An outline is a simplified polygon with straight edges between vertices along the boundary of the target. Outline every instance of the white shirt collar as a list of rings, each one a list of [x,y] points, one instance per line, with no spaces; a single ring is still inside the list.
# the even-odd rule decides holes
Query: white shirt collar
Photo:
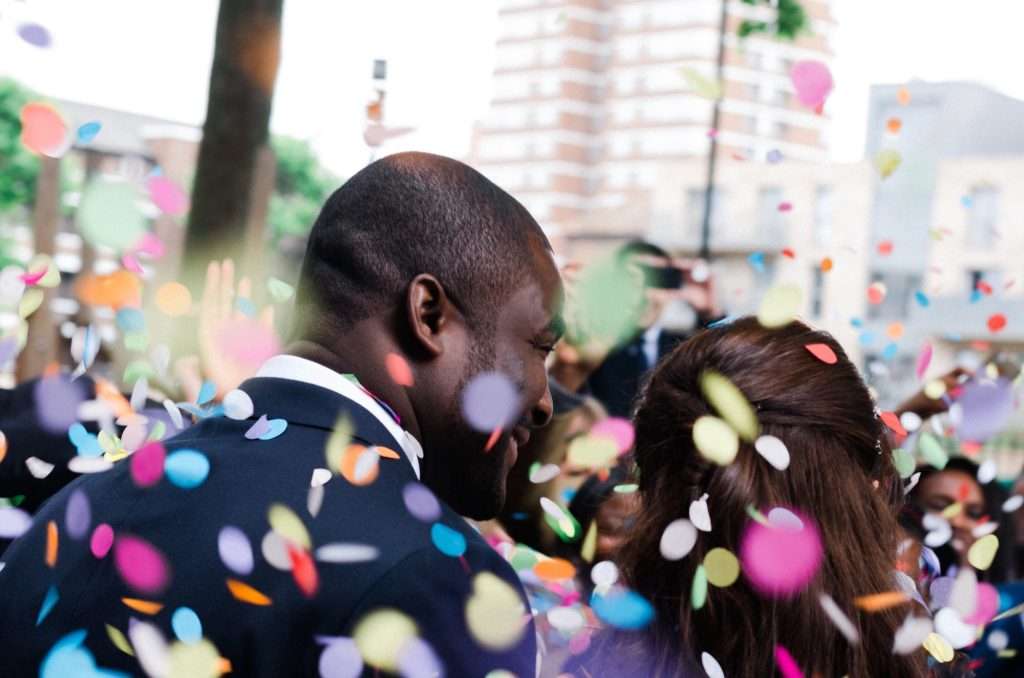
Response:
[[[295,380],[331,390],[356,403],[372,414],[399,443],[413,468],[416,478],[420,478],[419,460],[423,455],[422,447],[416,438],[402,427],[386,412],[382,406],[345,376],[321,364],[296,356],[281,354],[270,358],[260,367],[255,376]]]

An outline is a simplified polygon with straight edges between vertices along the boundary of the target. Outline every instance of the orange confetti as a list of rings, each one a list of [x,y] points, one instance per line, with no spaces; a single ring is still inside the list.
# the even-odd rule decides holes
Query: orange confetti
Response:
[[[406,360],[401,356],[392,352],[387,355],[385,359],[385,367],[390,377],[396,384],[407,387],[411,387],[414,382],[412,372],[410,367]]]
[[[5,434],[0,430],[0,462],[2,462],[6,455],[7,451],[7,440]]]
[[[96,393],[97,398],[105,402],[113,411],[117,417],[131,417],[134,413],[129,402],[120,392],[116,385],[111,382],[100,377],[95,377]]]
[[[824,257],[821,261],[820,266],[821,270],[827,273],[833,269],[833,260],[829,257]]]
[[[902,106],[907,106],[911,100],[911,96],[909,90],[904,86],[899,89],[897,93],[897,99],[898,103]]]
[[[340,464],[340,474],[353,485],[363,486],[371,484],[377,479],[379,472],[379,466],[375,463],[364,468],[359,468],[357,474],[357,466],[364,455],[368,452],[368,448],[358,443],[348,445],[342,456]]]
[[[123,604],[132,609],[141,613],[149,615],[157,614],[163,607],[162,603],[140,599],[126,597],[121,599]]]
[[[960,449],[967,457],[975,457],[982,451],[982,444],[975,441],[965,441],[960,441]]]
[[[889,133],[894,134],[898,134],[900,131],[902,126],[902,122],[900,118],[892,117],[887,120],[886,126]]]
[[[396,460],[401,458],[399,453],[390,448],[377,445],[375,449],[380,457],[390,459]]]
[[[880,256],[887,256],[891,254],[893,250],[893,244],[891,240],[886,240],[878,243],[877,247],[877,251]]]
[[[889,338],[895,341],[899,340],[904,334],[905,329],[903,324],[899,322],[893,322],[886,328],[886,333]]]
[[[559,558],[549,558],[551,559],[542,560],[535,564],[533,568],[534,574],[542,580],[551,581],[557,581],[571,579],[575,574],[575,568],[569,561]]]
[[[990,332],[997,333],[1004,329],[1007,323],[1006,316],[1000,313],[997,313],[990,316],[987,321],[987,325]]]
[[[492,431],[483,451],[488,452],[492,449],[499,439],[503,429],[499,426]]]
[[[58,550],[58,534],[56,522],[52,520],[47,523],[47,535],[45,561],[48,566],[52,568],[56,565]]]
[[[907,431],[903,427],[895,413],[887,411],[881,413],[880,417],[887,427],[899,436],[904,437],[908,435]]]
[[[67,133],[66,124],[60,114],[51,106],[43,103],[33,102],[25,105],[21,110],[20,115],[22,128],[21,141],[29,149],[38,154],[56,157],[64,144]]]
[[[232,595],[239,601],[254,605],[263,606],[267,606],[271,604],[271,599],[261,592],[245,583],[228,577],[227,582],[228,588]]]
[[[806,349],[819,360],[827,364],[835,364],[838,359],[832,348],[826,344],[819,343],[805,345]]]
[[[790,248],[784,248],[781,252],[782,255],[787,257],[791,259],[795,259],[795,251]]]
[[[975,350],[981,352],[988,352],[991,348],[991,343],[987,341],[981,340],[975,340],[970,342],[970,347]]]
[[[223,675],[232,672],[232,665],[229,659],[224,657],[220,657],[217,666],[217,675]]]
[[[166,282],[158,288],[155,295],[155,302],[159,310],[170,317],[176,317],[184,315],[191,309],[192,299],[190,291],[183,284],[176,282]]]
[[[882,593],[861,596],[854,599],[855,605],[860,608],[868,612],[875,612],[883,610],[906,603],[910,600],[909,596],[905,593],[901,591],[891,591]]]
[[[108,306],[116,310],[125,306],[138,306],[141,302],[142,283],[136,275],[123,269],[114,273],[106,275],[86,275],[77,280],[74,287],[75,294],[81,303],[88,306]]]

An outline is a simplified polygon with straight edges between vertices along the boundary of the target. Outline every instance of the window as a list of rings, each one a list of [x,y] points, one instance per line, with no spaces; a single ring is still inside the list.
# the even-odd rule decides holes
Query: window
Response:
[[[812,316],[818,318],[822,315],[824,296],[824,274],[820,266],[813,266],[812,272],[811,309]]]
[[[973,249],[987,249],[993,246],[997,234],[996,227],[998,220],[1000,193],[999,189],[991,186],[977,186],[970,191],[970,201],[967,207],[967,245]]]
[[[833,221],[833,191],[831,186],[819,185],[815,190],[813,224],[814,242],[817,247],[827,247],[830,243],[832,237]]]
[[[686,227],[689,233],[699,236],[702,230],[706,196],[704,188],[689,188],[686,193]],[[711,217],[710,221],[712,228],[721,228],[725,226],[726,220],[727,190],[717,187],[712,191]]]
[[[867,319],[876,320],[901,320],[906,318],[909,312],[914,293],[921,288],[922,279],[920,275],[899,273],[883,273],[875,272],[872,276],[872,283],[877,282],[884,283],[886,290],[886,295],[881,304],[868,304]]]
[[[997,270],[990,270],[986,271],[977,269],[967,271],[967,275],[968,293],[972,295],[988,295],[1000,292],[1004,284],[1003,279],[1002,272]]]
[[[759,233],[772,239],[778,239],[782,237],[782,231],[783,223],[782,214],[779,210],[779,205],[783,200],[783,191],[779,186],[760,187],[757,199],[757,228]]]

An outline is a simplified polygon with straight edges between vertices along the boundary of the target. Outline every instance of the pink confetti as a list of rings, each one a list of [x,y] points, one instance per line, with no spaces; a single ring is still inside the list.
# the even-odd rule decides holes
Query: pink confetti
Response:
[[[126,253],[122,255],[121,262],[125,269],[138,274],[144,274],[144,271],[138,259],[131,253]]]
[[[118,536],[114,546],[114,557],[116,566],[121,576],[130,587],[146,594],[161,593],[169,584],[169,570],[165,558],[157,549],[147,542],[139,538],[131,536]]]
[[[90,541],[90,549],[92,553],[96,558],[101,559],[105,557],[109,551],[113,543],[114,535],[112,527],[109,524],[103,523],[96,527],[92,534]]]
[[[827,364],[836,364],[838,359],[832,348],[826,344],[819,343],[805,345],[806,349],[819,360]]]
[[[922,379],[931,361],[933,353],[933,347],[929,342],[925,342],[922,347],[917,359],[916,376],[918,380]]]
[[[979,626],[987,624],[997,613],[999,609],[999,592],[993,585],[986,582],[978,582],[976,592],[976,604],[975,609],[972,614],[964,618],[965,623]]]
[[[609,417],[597,423],[592,427],[591,432],[593,436],[608,438],[614,440],[620,453],[627,451],[632,447],[634,440],[634,430],[632,425],[627,419],[615,417]]]
[[[813,579],[821,564],[823,556],[822,544],[817,528],[810,519],[797,515],[803,524],[801,529],[794,529],[790,526],[765,525],[752,520],[742,538],[740,553],[743,573],[755,588],[765,595],[775,597],[787,597],[799,592]]]
[[[834,85],[832,76],[827,65],[819,61],[806,60],[795,63],[789,75],[796,90],[797,97],[800,103],[807,108],[816,109],[824,104]]]
[[[164,176],[156,176],[147,180],[146,184],[150,199],[160,210],[169,215],[176,216],[183,214],[188,211],[188,196],[176,183]]]
[[[48,271],[48,267],[45,267],[40,271],[32,273],[27,272],[19,276],[19,279],[28,286],[34,286],[45,276]]]
[[[139,240],[134,249],[136,252],[145,254],[154,259],[162,257],[166,251],[165,245],[155,233],[151,232],[146,232]]]
[[[804,675],[795,660],[786,648],[781,645],[775,645],[775,657],[776,663],[783,678],[804,678]]]
[[[778,212],[787,212],[791,211],[793,207],[791,202],[781,202],[778,206]]]
[[[130,469],[133,480],[140,487],[149,487],[158,483],[163,475],[166,452],[162,442],[154,441],[146,444],[130,456]]]

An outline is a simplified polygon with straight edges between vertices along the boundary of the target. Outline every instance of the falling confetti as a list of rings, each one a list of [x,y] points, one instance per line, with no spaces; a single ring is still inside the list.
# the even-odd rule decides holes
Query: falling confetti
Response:
[[[994,559],[999,546],[999,541],[995,534],[989,534],[975,541],[968,550],[967,557],[968,562],[975,568],[982,571],[987,570],[991,565]]]
[[[516,387],[508,377],[498,372],[484,372],[473,377],[467,385],[462,395],[462,411],[468,423],[476,430],[488,434],[497,428],[506,428],[514,423],[520,406],[520,399]]]
[[[730,464],[735,458],[739,449],[739,439],[735,430],[723,420],[713,416],[707,415],[698,418],[693,427],[693,434],[694,444],[703,457],[713,462],[723,466]]]
[[[797,98],[801,105],[811,109],[817,109],[822,106],[832,90],[834,85],[832,76],[828,66],[819,61],[809,60],[795,62],[790,72],[790,79],[796,91]]]
[[[756,522],[748,524],[741,541],[740,558],[743,572],[752,585],[763,594],[774,597],[787,597],[800,591],[809,583],[820,567],[824,555],[818,529],[807,518],[801,517],[801,529],[796,530],[788,526],[766,525]]]
[[[838,359],[832,348],[826,344],[818,343],[813,344],[808,344],[804,346],[808,351],[822,362],[828,364],[835,364]]]
[[[139,191],[131,184],[104,179],[95,179],[84,190],[76,213],[80,231],[84,239],[91,244],[108,247],[119,252],[134,247],[146,230],[146,219],[138,207]]]
[[[616,628],[627,630],[637,630],[646,627],[653,618],[654,611],[650,603],[639,594],[631,590],[612,591],[605,595],[593,595],[592,600],[592,608],[595,614],[605,623]]]
[[[987,326],[990,332],[994,334],[999,332],[1005,328],[1007,323],[1007,320],[1005,315],[1001,313],[994,313],[987,320]]]
[[[101,122],[96,121],[91,121],[81,125],[77,130],[76,134],[78,142],[83,143],[89,143],[98,135],[102,128]]]
[[[164,176],[154,176],[146,180],[146,187],[151,201],[164,213],[173,216],[179,216],[188,212],[188,194],[172,180]]]
[[[441,515],[440,504],[430,489],[418,482],[410,482],[402,489],[403,501],[408,512],[417,519],[424,522],[433,522],[439,519]]]
[[[164,556],[151,544],[140,538],[128,535],[119,535],[114,542],[114,561],[119,573],[126,584],[137,591],[148,594],[158,594],[165,590],[170,580],[170,569]]]
[[[600,438],[607,438],[615,441],[618,452],[622,453],[627,451],[632,448],[635,434],[633,426],[629,420],[618,417],[608,417],[595,424],[590,431],[590,435]]]
[[[893,174],[902,162],[902,156],[898,151],[891,149],[885,149],[876,154],[874,162],[875,166],[883,180],[887,178]]]
[[[904,604],[910,600],[909,596],[903,591],[891,591],[887,592],[866,595],[855,598],[854,602],[857,607],[868,612],[876,612],[900,605]]]
[[[463,555],[467,547],[466,539],[460,532],[439,522],[433,525],[431,529],[431,538],[436,548],[446,555],[452,557],[459,557]]]
[[[775,645],[775,660],[782,678],[804,678],[804,675],[797,663],[788,650],[783,645]]]
[[[91,519],[91,511],[88,497],[82,489],[78,487],[70,496],[66,507],[65,520],[65,529],[69,537],[76,540],[83,538],[89,530]]]
[[[194,610],[188,607],[178,607],[172,615],[171,625],[176,637],[183,642],[188,643],[195,643],[202,639],[202,625],[199,617]]]
[[[788,450],[783,441],[774,436],[768,435],[762,435],[755,442],[755,450],[776,469],[781,470],[788,468],[790,461],[790,455]]]
[[[897,117],[890,117],[886,123],[886,128],[889,133],[894,135],[899,133],[902,127],[902,120]]]
[[[703,75],[695,69],[687,67],[679,69],[691,90],[700,97],[711,100],[716,100],[722,97],[722,89],[720,83]]]
[[[233,526],[224,526],[218,534],[218,552],[222,562],[226,567],[236,574],[246,576],[252,572],[254,564],[253,552],[249,539],[241,529]]]
[[[736,580],[740,573],[740,563],[733,553],[721,547],[717,547],[710,550],[705,556],[703,564],[708,582],[719,588],[731,586]]]
[[[179,317],[188,313],[192,306],[192,296],[187,287],[180,283],[171,281],[163,284],[155,292],[155,303],[161,312],[170,317]]]
[[[287,541],[304,549],[310,549],[312,544],[308,531],[296,512],[284,504],[274,502],[268,510],[268,522],[275,533],[287,540]]]
[[[668,560],[680,560],[690,553],[697,540],[698,534],[694,525],[688,520],[680,518],[673,521],[665,528],[660,541],[660,554]]]
[[[61,114],[53,107],[48,104],[37,102],[27,103],[22,109],[20,115],[22,128],[21,135],[21,141],[30,150],[38,154],[53,157],[60,157],[66,148],[65,142],[68,132],[67,126]]]
[[[166,457],[164,465],[164,472],[171,483],[182,489],[193,489],[203,484],[208,476],[210,469],[210,463],[206,456],[197,450],[189,449],[181,449],[173,452]]]
[[[401,356],[396,353],[390,352],[385,358],[385,366],[388,373],[393,382],[404,387],[409,387],[413,386],[413,377],[411,369],[407,361]]]
[[[701,652],[701,664],[708,678],[725,678],[725,675],[718,661],[710,654],[706,652]]]
[[[236,420],[245,420],[252,416],[254,412],[254,405],[252,399],[246,392],[239,389],[235,389],[226,393],[222,401],[225,417]]]
[[[90,539],[90,550],[94,557],[101,559],[106,556],[114,542],[114,534],[110,524],[102,523],[95,528]]]
[[[234,579],[227,579],[227,586],[231,594],[239,601],[258,606],[267,606],[271,604],[271,599],[261,592],[245,583]]]
[[[384,671],[394,672],[398,665],[398,654],[407,642],[418,635],[419,631],[414,621],[404,614],[396,610],[385,608],[370,613],[356,624],[353,634],[353,639],[364,661],[371,666]]]
[[[768,290],[762,300],[758,310],[757,318],[761,325],[768,329],[784,326],[796,318],[803,301],[803,293],[800,287],[792,284],[780,284],[772,287]]]
[[[843,636],[852,644],[859,644],[860,636],[856,627],[846,614],[835,602],[828,594],[823,593],[819,595],[819,601],[824,611]]]
[[[712,370],[704,370],[700,376],[700,387],[705,398],[725,421],[744,439],[751,442],[756,439],[759,429],[759,424],[754,410],[740,389],[724,376]]]
[[[691,502],[689,506],[688,513],[690,521],[696,529],[706,532],[710,532],[712,528],[707,501],[709,495],[705,493],[698,499]]]

